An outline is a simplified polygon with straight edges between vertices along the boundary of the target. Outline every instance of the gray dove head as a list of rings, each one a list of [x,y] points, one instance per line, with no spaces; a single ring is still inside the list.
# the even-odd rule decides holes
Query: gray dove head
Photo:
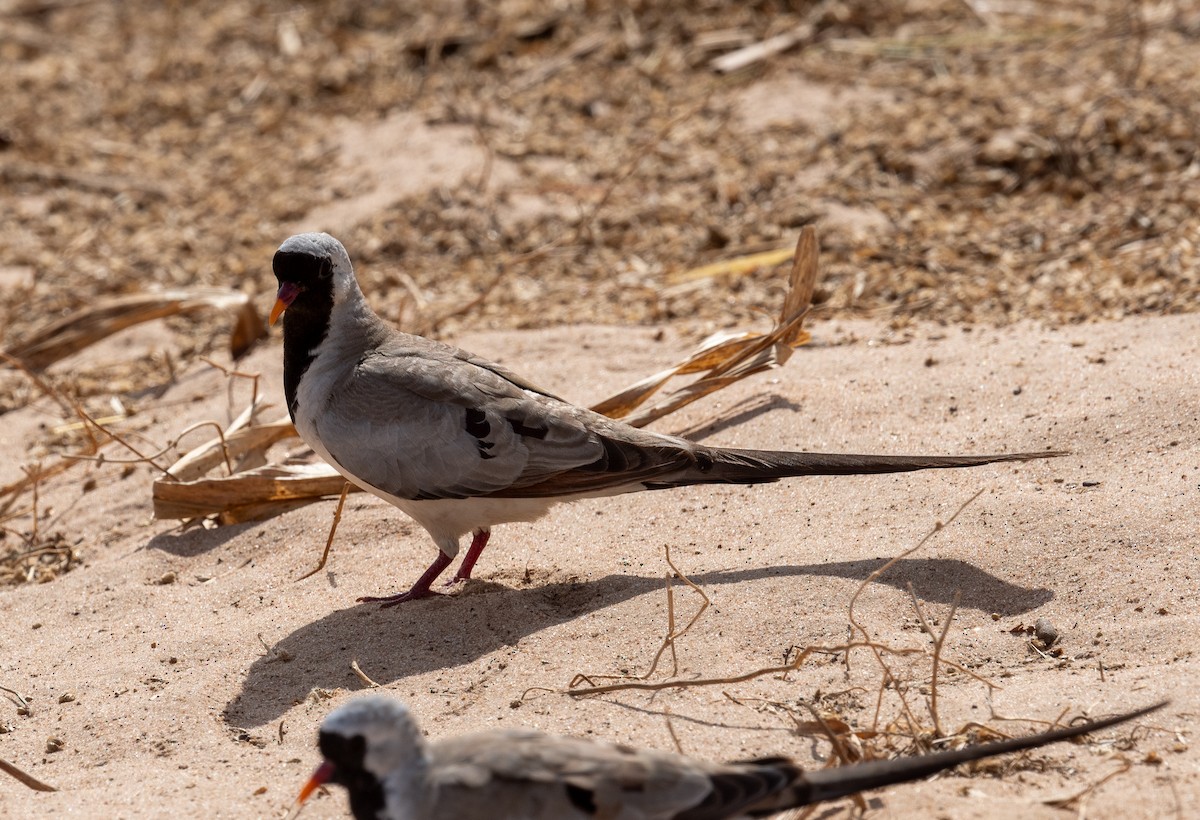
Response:
[[[279,284],[278,297],[270,316],[271,325],[287,310],[319,317],[327,317],[334,306],[359,293],[352,265],[344,247],[336,238],[324,233],[306,233],[292,236],[283,243],[274,255],[272,267]]]
[[[397,802],[421,801],[421,789],[428,766],[425,741],[407,706],[396,700],[381,696],[365,696],[351,701],[329,714],[322,724],[319,735],[319,747],[325,760],[301,793],[301,802],[322,782],[333,782],[347,788],[355,818],[380,816],[385,807],[394,809]]]

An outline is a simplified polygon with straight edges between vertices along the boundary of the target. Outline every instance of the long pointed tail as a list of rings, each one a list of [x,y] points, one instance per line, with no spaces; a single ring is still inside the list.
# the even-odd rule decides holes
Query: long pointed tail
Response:
[[[804,773],[786,790],[770,801],[770,807],[764,803],[754,807],[753,816],[763,816],[787,809],[836,799],[853,794],[898,783],[920,779],[961,764],[1003,754],[1030,749],[1073,738],[1132,720],[1167,706],[1168,700],[1135,711],[1079,725],[1038,734],[921,756],[868,762]]]
[[[872,474],[891,473],[931,469],[963,468],[1002,462],[1024,461],[1064,456],[1066,451],[960,456],[903,456],[811,453],[706,447],[696,450],[697,465],[682,475],[647,482],[647,486],[657,488],[702,483],[764,483],[795,476]]]

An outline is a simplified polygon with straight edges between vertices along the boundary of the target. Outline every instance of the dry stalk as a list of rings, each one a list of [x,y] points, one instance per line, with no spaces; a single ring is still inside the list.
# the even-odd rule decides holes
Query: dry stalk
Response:
[[[33,790],[45,792],[55,792],[57,789],[35,778],[4,759],[0,759],[0,771],[3,771]]]
[[[3,351],[0,351],[0,358],[7,363],[21,372],[45,395],[60,405],[64,412],[69,416],[73,411],[73,402],[62,395],[62,393],[53,387],[29,367],[22,360]]]
[[[27,702],[20,693],[15,690],[2,686],[0,686],[0,692],[2,692],[8,696],[22,709],[28,710],[29,706]]]
[[[372,688],[382,688],[382,686],[367,675],[360,667],[356,659],[353,659],[350,665],[351,669],[359,679]]]
[[[634,677],[629,675],[587,675],[581,672],[574,677],[571,685],[580,680],[627,680],[634,679],[644,681],[648,680],[654,675],[665,652],[670,648],[673,664],[670,678],[678,675],[679,666],[675,643],[695,625],[711,603],[706,593],[676,566],[670,556],[670,544],[664,546],[665,558],[673,573],[666,576],[665,587],[667,602],[667,629],[663,640],[653,658],[648,670],[642,675]],[[698,610],[681,630],[676,630],[674,591],[672,581],[673,576],[678,577],[701,597],[702,602]]]
[[[863,636],[866,645],[872,647],[877,662],[884,672],[884,677],[878,695],[872,729],[878,729],[885,688],[890,685],[895,686],[903,710],[911,725],[915,727],[919,724],[899,686],[899,679],[888,666],[872,641],[866,628],[858,621],[854,610],[857,601],[867,587],[898,562],[921,549],[942,529],[955,521],[960,514],[984,492],[980,489],[957,509],[945,523],[939,522],[914,546],[894,557],[870,574],[862,583],[851,598],[848,607],[848,619],[851,625],[851,635],[856,628]],[[848,652],[844,661],[848,672],[850,661]]]
[[[929,623],[917,598],[913,585],[909,581],[907,588],[919,621],[925,633],[929,635],[934,645],[931,678],[930,712],[934,725],[934,730],[938,737],[944,736],[940,722],[937,704],[937,690],[941,653],[949,628],[960,602],[961,593],[956,591],[949,611],[945,617],[941,632],[935,639]]]
[[[592,407],[593,411],[621,419],[632,426],[642,427],[695,401],[749,376],[785,364],[795,348],[808,342],[811,337],[803,328],[815,288],[819,267],[816,231],[807,225],[801,232],[794,251],[788,291],[773,329],[766,334],[752,333],[717,334],[706,340],[695,353],[683,362],[644,379]],[[696,379],[663,398],[656,404],[639,410],[665,383],[676,376],[700,374]]]
[[[252,390],[250,405],[254,406],[258,403],[259,387],[261,373],[249,373],[232,369],[217,362],[206,356],[200,356],[199,359],[210,366],[222,372],[229,380],[226,385],[227,397],[230,409],[233,405],[233,386],[235,377],[251,380]]]
[[[674,727],[669,708],[664,709],[663,715],[667,730],[675,746],[677,753],[681,755],[686,754]]]
[[[663,642],[655,656],[650,668],[641,679],[645,680],[650,678],[656,670],[663,652],[669,647],[672,653],[673,665],[672,677],[678,674],[678,660],[676,652],[676,641],[690,631],[711,604],[710,600],[704,591],[681,571],[672,560],[670,553],[670,545],[666,544],[664,548],[665,559],[674,574],[701,597],[702,602],[699,608],[682,630],[675,631],[675,619],[674,598],[671,575],[667,575],[666,584],[668,615],[668,629]]]
[[[660,691],[670,689],[686,689],[739,683],[775,674],[785,674],[799,668],[811,655],[819,653],[842,653],[852,649],[870,646],[878,648],[882,652],[901,656],[924,653],[919,649],[900,649],[874,644],[868,640],[829,647],[820,646],[806,647],[790,662],[786,664],[762,668],[734,676],[713,678],[675,679],[655,682],[639,681],[628,681],[611,684],[578,688],[580,682],[590,682],[591,678],[582,674],[576,675],[563,694],[579,697],[629,690],[646,691]]]
[[[126,328],[156,319],[215,308],[233,312],[236,318],[230,341],[231,351],[235,359],[266,334],[266,328],[247,295],[236,291],[208,288],[173,289],[159,294],[139,294],[112,298],[92,305],[46,325],[8,352],[4,359],[11,360],[10,356],[22,360],[29,369],[41,370],[58,361]]]
[[[1126,758],[1120,755],[1117,759],[1120,764],[1120,767],[1094,782],[1075,794],[1059,798],[1042,800],[1043,804],[1062,809],[1068,809],[1074,806],[1078,809],[1080,818],[1083,816],[1085,799],[1093,792],[1110,780],[1131,770],[1133,764]]]
[[[147,456],[119,435],[97,421],[83,409],[81,405],[76,404],[74,409],[81,419],[90,424],[113,440],[133,453],[137,457],[132,463],[148,463],[165,475],[170,476],[168,469],[163,467],[154,460],[170,449],[166,448],[153,456]]]
[[[352,485],[349,481],[344,483],[333,517],[324,550],[317,566],[313,569],[296,579],[296,582],[304,580],[319,572],[325,565],[330,552],[337,528],[340,522],[345,501]]]
[[[32,468],[22,465],[21,469],[26,475],[30,483],[32,496],[31,507],[31,532],[29,543],[36,544],[39,539],[39,489],[41,473],[41,467],[39,462]]]

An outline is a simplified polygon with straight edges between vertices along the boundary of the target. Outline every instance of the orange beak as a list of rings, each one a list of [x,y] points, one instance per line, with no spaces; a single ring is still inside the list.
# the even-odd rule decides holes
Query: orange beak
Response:
[[[322,763],[316,770],[300,791],[296,801],[297,806],[304,803],[311,795],[315,790],[330,780],[334,774],[335,768],[334,764],[327,760]]]
[[[275,303],[269,315],[269,325],[274,326],[280,317],[297,297],[300,292],[299,287],[289,282],[285,282],[280,285]]]

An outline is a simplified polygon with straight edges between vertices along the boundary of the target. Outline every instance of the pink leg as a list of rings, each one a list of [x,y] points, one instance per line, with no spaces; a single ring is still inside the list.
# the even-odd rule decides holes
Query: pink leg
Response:
[[[488,542],[490,535],[490,530],[482,529],[475,532],[470,546],[456,574],[446,585],[450,586],[468,580],[475,565]]]
[[[451,559],[439,550],[436,560],[407,592],[385,597],[359,597],[357,602],[377,602],[382,603],[382,608],[388,608],[409,601],[439,595],[431,589],[431,585],[444,570],[449,566]]]

